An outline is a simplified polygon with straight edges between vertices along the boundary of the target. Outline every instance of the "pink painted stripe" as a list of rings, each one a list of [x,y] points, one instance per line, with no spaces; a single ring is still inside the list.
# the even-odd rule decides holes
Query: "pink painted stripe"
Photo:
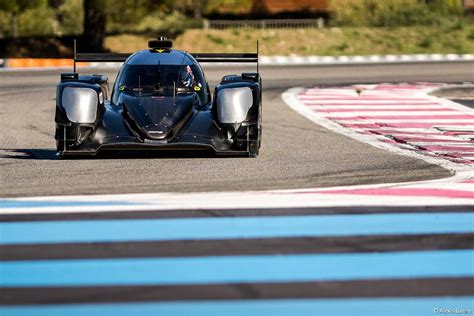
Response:
[[[452,151],[461,152],[474,152],[474,146],[469,147],[461,146],[435,146],[437,145],[431,146],[432,145],[428,146],[423,146],[426,150],[433,151]]]
[[[394,137],[401,140],[408,142],[434,142],[453,143],[462,143],[466,144],[470,143],[467,141],[455,139],[457,140],[454,140],[444,139],[424,137],[409,137],[403,136],[391,135]]]
[[[425,120],[448,119],[474,119],[474,115],[459,115],[455,114],[453,115],[406,115],[386,116],[382,115],[366,116],[341,117],[333,116],[327,116],[328,119],[341,121],[344,120],[354,120],[369,119],[392,120]],[[470,123],[474,125],[474,121]],[[448,122],[444,124],[449,124]]]
[[[393,93],[378,93],[372,94],[358,95],[354,92],[349,93],[304,93],[298,94],[299,97],[319,99],[348,99],[371,100],[377,99],[384,100],[414,100],[416,101],[437,100],[437,98],[431,98],[423,96],[419,97],[411,94]]]
[[[356,90],[342,90],[336,91],[332,90],[324,91],[321,90],[317,91],[304,91],[298,94],[298,96],[318,97],[339,98],[361,98],[359,99],[368,98],[379,98],[386,99],[390,98],[401,99],[412,99],[423,100],[429,99],[433,100],[438,98],[420,94],[421,93],[413,93],[413,91],[367,91],[367,90],[363,92],[359,95]]]
[[[381,86],[373,89],[364,87],[354,86],[349,86],[345,87],[317,87],[305,90],[306,93],[334,93],[338,92],[343,93],[356,93],[356,90],[361,90],[362,94],[387,94],[400,93],[407,94],[413,96],[417,96],[412,94],[413,90],[423,90],[427,88],[427,86],[414,86],[409,88],[406,86]]]
[[[339,99],[345,97],[352,97],[352,98],[356,97],[355,92],[353,91],[344,91],[344,93],[337,92],[330,92],[332,93],[317,91],[319,92],[307,92],[301,93],[297,96],[318,97],[324,97],[337,98]]]
[[[456,190],[447,189],[427,188],[376,188],[374,189],[352,189],[342,190],[320,191],[313,191],[307,193],[334,194],[352,194],[357,195],[396,196],[423,196],[440,197],[457,198],[461,198],[474,199],[474,191]]]
[[[331,113],[360,112],[364,112],[368,111],[375,112],[416,112],[423,111],[438,112],[442,111],[451,112],[459,112],[455,110],[448,108],[432,108],[428,109],[418,108],[401,108],[393,109],[375,108],[377,109],[371,108],[349,109],[326,109],[324,105],[322,105],[320,110],[318,108],[317,112]]]
[[[368,130],[360,129],[356,131],[359,132],[357,133],[368,135],[374,135],[383,136],[390,135],[390,133],[376,132],[378,131],[370,130],[370,129]]]
[[[440,100],[436,98],[422,97],[417,97],[412,95],[408,95],[404,96],[397,93],[391,94],[382,93],[384,94],[377,94],[371,95],[359,96],[354,93],[348,94],[339,94],[335,93],[333,94],[299,94],[298,97],[306,99],[316,99],[339,100],[365,100],[370,101],[374,100],[389,101],[399,100],[406,101],[428,101],[435,102]]]
[[[452,157],[467,159],[471,159],[474,158],[474,152],[465,152],[453,151],[455,152],[450,152],[442,153],[438,152],[437,154],[440,154]]]
[[[444,126],[448,125],[453,126],[474,126],[474,122],[462,122],[456,123],[436,122],[432,122],[430,123],[376,123],[378,124],[360,123],[353,124],[345,123],[340,123],[340,125],[345,127],[352,128],[372,128],[370,129],[384,127],[407,128],[430,128],[438,126]]]
[[[447,131],[442,134],[446,135],[463,136],[468,136],[472,135],[474,138],[474,132],[469,132],[453,131]]]
[[[321,101],[328,100],[332,101],[333,100],[343,100],[366,101],[394,101],[417,102],[433,102],[433,99],[421,98],[417,98],[399,97],[393,96],[395,97],[387,97],[387,95],[379,96],[366,96],[366,97],[335,95],[336,96],[317,95],[319,96],[313,95],[299,95],[300,99],[316,100]]]
[[[322,100],[314,99],[310,98],[300,97],[301,100],[306,103],[316,103],[333,104],[331,103],[340,104],[360,104],[362,105],[367,104],[371,105],[372,104],[422,104],[440,105],[440,103],[432,100],[416,100],[418,101],[400,99],[400,100],[393,99],[387,100],[380,99],[370,100],[363,100],[348,98],[340,98],[332,100]]]
[[[441,106],[440,104],[436,103],[419,103],[409,102],[377,103],[362,103],[364,102],[356,103],[357,102],[349,103],[331,103],[311,101],[303,101],[304,105],[309,107],[320,106],[328,106],[335,107],[339,106],[343,107],[360,106],[374,107],[395,106],[414,106],[418,107],[431,106],[429,107],[436,106]]]
[[[397,136],[395,135],[405,136],[409,135],[414,136],[419,136],[423,135],[428,136],[438,136],[443,135],[443,134],[431,132],[415,132],[405,131],[402,129],[397,130],[379,129],[370,129],[366,131],[368,131],[372,133],[386,135],[392,135]]]
[[[421,84],[413,85],[386,85],[380,84],[382,85],[378,85],[372,90],[417,90],[435,87],[442,87],[446,85],[440,84],[425,84],[419,85]]]
[[[463,183],[474,183],[474,179],[469,179],[462,182]]]

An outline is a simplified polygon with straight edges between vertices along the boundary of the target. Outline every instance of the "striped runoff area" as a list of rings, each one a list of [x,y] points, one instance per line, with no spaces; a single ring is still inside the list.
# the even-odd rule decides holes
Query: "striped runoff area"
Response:
[[[61,207],[52,212],[46,200],[26,209],[10,200],[4,204],[0,216],[0,315],[314,315],[401,315],[430,315],[453,309],[466,312],[474,309],[474,207],[469,205],[459,206],[407,206],[387,207],[373,206],[333,207],[227,208],[215,201],[216,208],[159,209],[160,203],[138,197],[135,204],[123,203],[124,209],[115,209],[121,202],[117,199],[109,211],[97,211],[92,200],[78,208],[80,196],[74,200],[62,198]],[[106,199],[97,204],[105,210]],[[150,207],[141,209],[139,202]],[[268,192],[275,196],[285,193]]]
[[[328,88],[318,87],[301,91],[297,97],[307,111],[311,112],[321,120],[326,120],[342,129],[351,130],[358,134],[372,136],[374,140],[391,144],[405,150],[412,150],[430,157],[441,158],[457,163],[466,165],[474,164],[474,110],[445,99],[429,95],[431,91],[444,86],[443,84],[421,84],[398,84],[358,85]]]
[[[386,150],[418,158],[444,167],[453,171],[454,176],[449,179],[408,184],[384,185],[301,190],[300,193],[338,195],[342,198],[352,195],[360,200],[364,199],[382,197],[414,198],[427,203],[434,197],[448,200],[463,199],[474,200],[474,110],[458,103],[431,95],[434,90],[450,86],[439,83],[406,83],[404,84],[383,84],[328,87],[316,87],[309,89],[291,89],[282,95],[288,105],[311,120],[329,129]]]

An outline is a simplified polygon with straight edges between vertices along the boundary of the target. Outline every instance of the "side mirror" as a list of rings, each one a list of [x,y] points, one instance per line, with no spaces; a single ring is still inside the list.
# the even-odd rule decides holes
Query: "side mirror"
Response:
[[[103,96],[105,100],[109,100],[109,91],[108,78],[106,75],[94,74],[93,76],[100,78],[98,80],[101,87],[101,90],[103,94]]]

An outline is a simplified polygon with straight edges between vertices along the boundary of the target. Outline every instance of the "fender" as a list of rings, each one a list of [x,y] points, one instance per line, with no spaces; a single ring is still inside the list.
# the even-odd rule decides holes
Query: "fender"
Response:
[[[216,86],[213,109],[215,115],[222,126],[229,128],[235,132],[242,126],[252,125],[257,123],[259,118],[259,109],[261,102],[260,77],[256,74],[244,74],[240,75],[231,75],[223,77],[221,83]]]
[[[57,85],[55,123],[56,121],[56,132],[55,136],[57,144],[57,149],[62,151],[80,144],[87,138],[98,124],[105,109],[104,100],[105,99],[103,86],[99,83],[95,82],[89,78],[79,78],[75,80],[70,78],[63,79],[64,75],[61,75],[62,81]]]

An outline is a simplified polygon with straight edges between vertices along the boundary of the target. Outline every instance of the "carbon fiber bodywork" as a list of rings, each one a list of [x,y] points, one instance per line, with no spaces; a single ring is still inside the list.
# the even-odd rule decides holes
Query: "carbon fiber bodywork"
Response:
[[[232,155],[257,156],[260,146],[261,124],[261,80],[258,73],[225,76],[215,90],[214,97],[212,97],[200,65],[192,55],[178,50],[159,50],[151,49],[138,52],[129,56],[121,67],[110,100],[107,96],[108,92],[107,80],[105,76],[97,75],[87,76],[74,74],[63,74],[57,87],[56,108],[56,137],[57,149],[61,156],[95,155],[104,151],[190,150],[212,150],[218,155]],[[146,69],[157,69],[152,75],[157,77],[158,84],[145,93],[147,86],[139,84],[143,77],[138,76],[138,87],[127,86],[132,67],[150,66]],[[189,65],[195,82],[189,88],[178,87],[179,79],[166,80],[161,77],[179,78],[179,72]],[[87,123],[71,120],[71,113],[76,117],[88,117]],[[243,87],[251,92],[251,99],[247,93],[245,101],[241,96]],[[226,122],[220,122],[217,117],[225,111]],[[97,106],[91,106],[92,95],[97,95]],[[217,101],[218,95],[225,95],[225,100]],[[178,71],[173,75],[172,67],[177,66]],[[92,108],[96,113],[82,113]],[[172,86],[163,84],[172,82]],[[63,100],[67,100],[68,104],[63,104]],[[232,120],[233,111],[236,119]]]

